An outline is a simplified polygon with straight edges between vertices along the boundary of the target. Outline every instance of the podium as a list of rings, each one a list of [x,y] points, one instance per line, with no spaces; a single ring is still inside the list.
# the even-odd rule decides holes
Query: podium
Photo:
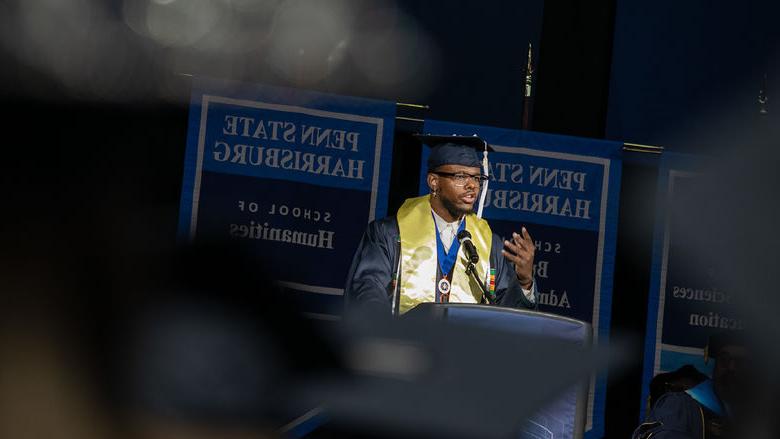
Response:
[[[525,335],[554,338],[587,348],[592,344],[592,329],[589,323],[552,314],[528,310],[513,309],[487,305],[452,303],[423,303],[408,312],[405,317],[442,319],[493,329]],[[588,383],[584,382],[563,394],[555,401],[542,408],[520,428],[519,438],[546,438],[555,439],[566,438],[581,439],[584,434],[588,393]]]

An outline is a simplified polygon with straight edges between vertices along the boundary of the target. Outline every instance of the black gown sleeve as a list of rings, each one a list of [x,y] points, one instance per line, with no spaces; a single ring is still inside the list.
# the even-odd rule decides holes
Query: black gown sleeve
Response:
[[[391,308],[390,298],[392,283],[392,277],[398,258],[398,238],[399,234],[397,221],[393,216],[385,219],[370,222],[354,256],[349,272],[345,290],[345,304],[348,309],[357,307],[390,314]]]
[[[494,233],[492,239],[490,258],[492,267],[496,268],[496,292],[497,305],[506,307],[515,308],[538,309],[538,296],[533,303],[524,295],[512,263],[502,255],[502,253],[504,239]],[[534,287],[534,294],[538,293]]]

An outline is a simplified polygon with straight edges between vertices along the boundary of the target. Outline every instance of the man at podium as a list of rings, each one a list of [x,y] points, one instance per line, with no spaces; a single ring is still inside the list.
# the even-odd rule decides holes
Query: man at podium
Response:
[[[533,275],[534,243],[524,226],[508,240],[503,240],[491,230],[486,220],[480,218],[484,197],[480,197],[478,213],[474,213],[474,206],[488,182],[487,151],[492,150],[485,141],[475,136],[425,136],[418,137],[432,148],[427,163],[427,184],[431,193],[420,197],[407,199],[395,216],[374,221],[369,224],[352,261],[345,291],[345,299],[348,307],[358,306],[396,315],[404,313],[423,302],[489,303],[507,307],[535,308],[537,291]]]

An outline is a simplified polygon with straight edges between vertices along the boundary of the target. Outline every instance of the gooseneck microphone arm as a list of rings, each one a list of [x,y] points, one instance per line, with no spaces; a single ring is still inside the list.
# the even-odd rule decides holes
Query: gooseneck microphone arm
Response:
[[[495,297],[491,295],[477,274],[475,265],[479,260],[479,256],[471,239],[471,234],[466,230],[462,230],[458,233],[457,238],[463,248],[467,258],[466,274],[472,278],[476,282],[488,304],[495,304]]]

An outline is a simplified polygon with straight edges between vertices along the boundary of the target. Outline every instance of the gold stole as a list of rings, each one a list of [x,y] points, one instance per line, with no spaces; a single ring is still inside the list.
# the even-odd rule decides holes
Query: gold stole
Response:
[[[401,264],[399,314],[405,313],[420,303],[435,301],[437,262],[436,227],[432,216],[429,195],[406,200],[399,210],[397,216],[401,241]],[[465,274],[467,261],[462,246],[458,252],[451,281],[450,303],[481,303],[482,293],[477,283]],[[490,266],[489,258],[492,240],[492,232],[487,222],[472,213],[465,216],[466,228],[472,235],[472,240],[481,259],[476,267],[477,275],[485,285]]]

